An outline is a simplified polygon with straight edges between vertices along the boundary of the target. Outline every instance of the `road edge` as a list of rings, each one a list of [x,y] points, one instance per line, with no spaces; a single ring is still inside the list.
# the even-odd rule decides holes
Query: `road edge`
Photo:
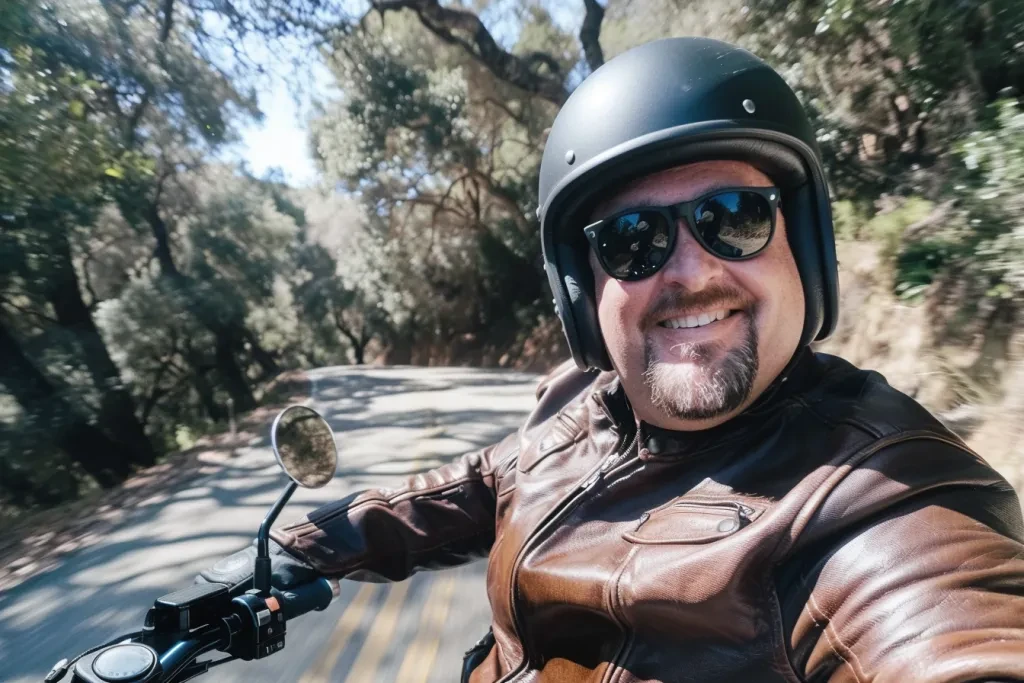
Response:
[[[0,595],[31,579],[56,569],[70,553],[94,545],[123,520],[127,511],[143,506],[172,487],[177,488],[198,478],[214,474],[232,457],[234,449],[245,445],[269,426],[274,415],[285,406],[294,403],[308,403],[314,401],[316,381],[313,370],[294,370],[283,373],[272,381],[263,392],[262,405],[239,418],[233,435],[228,431],[202,438],[189,450],[167,455],[158,464],[140,471],[114,489],[102,491],[59,507],[27,515],[6,529],[0,537]]]

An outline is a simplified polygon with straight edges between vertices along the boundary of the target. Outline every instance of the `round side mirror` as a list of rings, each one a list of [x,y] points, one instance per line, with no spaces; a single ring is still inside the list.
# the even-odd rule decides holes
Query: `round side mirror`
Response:
[[[299,485],[308,488],[319,488],[325,486],[333,478],[337,465],[338,454],[332,429],[320,414],[308,407],[295,405],[286,408],[276,417],[271,430],[271,439],[275,456],[285,473]]]

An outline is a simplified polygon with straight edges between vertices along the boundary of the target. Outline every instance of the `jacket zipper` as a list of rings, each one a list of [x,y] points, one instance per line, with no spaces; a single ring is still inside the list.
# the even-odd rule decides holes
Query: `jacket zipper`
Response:
[[[615,452],[604,461],[585,481],[559,502],[555,509],[534,530],[522,545],[514,561],[511,573],[510,590],[510,607],[512,614],[513,631],[516,638],[520,640],[523,649],[522,663],[499,680],[498,683],[508,683],[525,670],[529,661],[526,644],[522,635],[523,630],[516,602],[516,590],[518,571],[527,553],[531,550],[531,546],[575,509],[613,466],[626,458],[635,447],[639,439],[639,428],[628,447],[621,452]]]

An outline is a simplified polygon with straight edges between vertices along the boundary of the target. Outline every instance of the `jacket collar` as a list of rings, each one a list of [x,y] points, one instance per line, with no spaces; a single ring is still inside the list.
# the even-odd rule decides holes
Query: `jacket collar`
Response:
[[[808,347],[804,347],[795,354],[793,359],[758,399],[742,412],[726,422],[710,429],[693,432],[668,430],[645,423],[639,423],[641,457],[657,457],[670,455],[691,454],[741,438],[763,424],[783,408],[792,403],[792,399],[815,385],[821,371],[814,352]],[[631,438],[638,426],[637,421],[617,375],[608,372],[609,378],[604,382],[599,381],[598,401],[617,427]]]

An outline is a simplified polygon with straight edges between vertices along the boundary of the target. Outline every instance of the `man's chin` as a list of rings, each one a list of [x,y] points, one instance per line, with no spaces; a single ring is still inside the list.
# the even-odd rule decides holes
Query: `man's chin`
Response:
[[[667,348],[648,337],[646,347],[644,381],[649,391],[651,403],[668,417],[676,420],[703,421],[729,414],[741,407],[750,395],[758,371],[757,336],[755,326],[748,325],[741,342],[725,349],[721,343],[677,344]]]
[[[645,383],[649,390],[652,404],[668,417],[673,419],[698,421],[712,419],[731,412],[740,405],[745,398],[742,392],[732,391],[731,382],[725,381],[716,364],[710,366],[704,363],[675,359],[668,362],[656,362],[649,366],[645,376]]]

